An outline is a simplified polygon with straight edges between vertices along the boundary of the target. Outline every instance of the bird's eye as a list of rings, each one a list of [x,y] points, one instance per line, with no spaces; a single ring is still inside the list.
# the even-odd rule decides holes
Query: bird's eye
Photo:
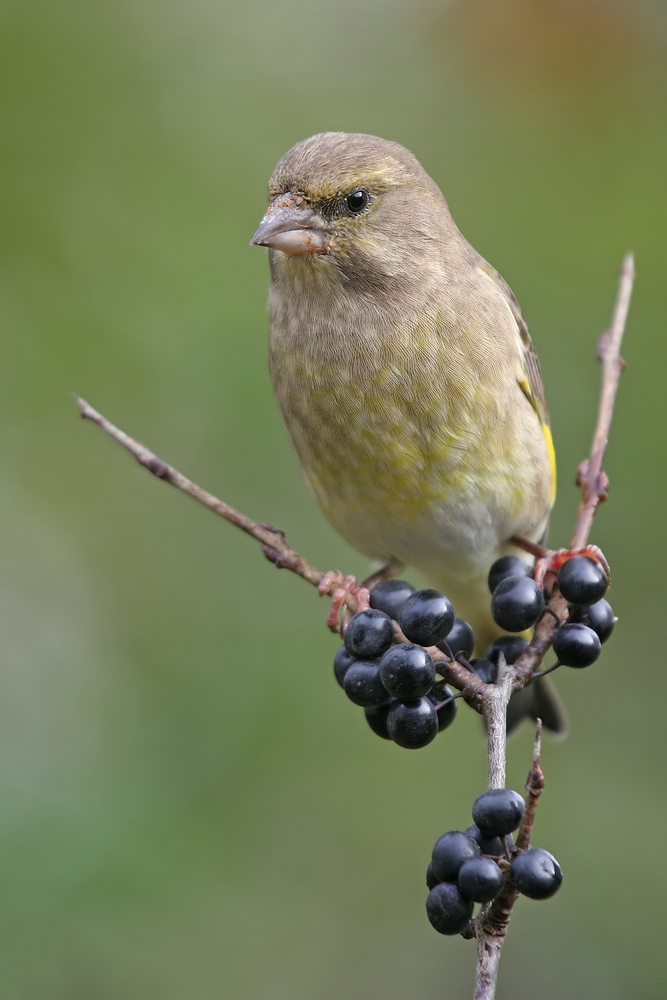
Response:
[[[353,214],[359,214],[366,208],[370,200],[368,192],[363,189],[358,189],[347,195],[345,203],[348,210]]]

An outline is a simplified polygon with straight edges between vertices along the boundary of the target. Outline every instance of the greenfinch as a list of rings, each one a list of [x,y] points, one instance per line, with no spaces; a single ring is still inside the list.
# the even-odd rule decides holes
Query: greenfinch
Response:
[[[511,542],[515,535],[538,543],[544,536],[555,492],[555,459],[539,362],[516,299],[503,279],[470,245],[456,227],[442,193],[411,152],[395,142],[364,134],[321,133],[297,144],[278,162],[269,184],[269,207],[251,242],[270,249],[270,369],[278,404],[308,484],[328,520],[360,553],[394,567],[409,563],[452,600],[458,614],[473,625],[479,654],[501,632],[491,618],[487,575],[492,562],[505,553],[523,554]],[[540,714],[548,728],[562,729],[562,713],[546,684],[531,684],[513,715]]]

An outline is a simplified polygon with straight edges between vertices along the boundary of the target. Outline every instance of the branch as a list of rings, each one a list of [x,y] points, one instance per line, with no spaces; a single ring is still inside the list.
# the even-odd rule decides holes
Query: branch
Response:
[[[598,356],[603,368],[601,393],[596,426],[589,458],[580,464],[576,483],[581,488],[581,498],[571,542],[571,549],[583,549],[587,544],[595,514],[601,502],[607,498],[608,480],[602,469],[620,377],[625,365],[619,353],[626,323],[635,276],[634,256],[630,253],[625,256],[621,269],[617,297],[610,330],[601,337],[598,347]],[[567,619],[568,605],[554,584],[548,606],[551,614],[545,614],[536,627],[529,647],[514,665],[516,677],[514,690],[521,689],[538,669],[551,644],[557,628]],[[538,557],[547,556],[547,551],[539,546],[516,539],[517,543]]]
[[[571,548],[578,551],[587,545],[595,514],[601,502],[607,498],[608,480],[602,469],[621,372],[626,367],[619,353],[627,318],[635,275],[633,254],[627,254],[621,269],[617,297],[610,330],[601,337],[597,355],[603,366],[602,385],[597,421],[590,456],[579,468],[577,482],[581,490],[581,500],[572,537]],[[481,912],[474,925],[478,946],[474,999],[479,1000],[494,1000],[501,949],[518,892],[508,887],[493,904]],[[547,611],[536,626],[529,647],[510,669],[513,690],[520,690],[531,680],[551,646],[556,630],[568,617],[569,607],[554,581]],[[489,788],[502,787],[495,783],[505,771],[506,735],[496,718],[502,698],[488,700],[484,692],[484,706],[494,714],[487,716],[489,764]],[[544,783],[539,761],[540,755],[541,725],[538,725],[532,769],[527,783],[527,803],[517,840],[517,848],[528,848],[538,799]],[[539,558],[545,558],[549,553],[539,546],[516,539],[518,544]]]
[[[536,733],[534,743],[532,765],[525,784],[526,794],[526,803],[516,841],[516,847],[520,850],[524,850],[529,847],[539,799],[544,789],[545,779],[541,767],[541,741],[542,725],[539,719],[536,728]]]
[[[483,711],[487,732],[488,766],[488,789],[504,789],[506,766],[506,732],[507,708],[512,692],[514,671],[504,663],[504,657],[501,656],[496,683],[484,685],[483,702]]]
[[[340,585],[340,575],[321,571],[306,560],[287,543],[283,532],[269,524],[258,522],[245,515],[198,485],[161,459],[145,445],[121,430],[80,396],[74,397],[82,417],[96,424],[135,458],[139,464],[161,480],[175,487],[257,540],[266,558],[279,568],[288,569],[319,589],[321,594],[335,595]],[[446,681],[463,693],[468,703],[478,711],[482,712],[482,696],[485,686],[479,676],[456,661],[449,658],[438,647],[430,647],[429,651]],[[357,610],[358,602],[354,593],[346,593],[343,601],[353,614]],[[407,639],[396,625],[394,641],[406,643]]]
[[[635,276],[634,256],[629,252],[624,259],[621,271],[616,303],[611,328],[602,336],[598,349],[598,357],[603,367],[603,378],[597,425],[594,436],[589,460],[583,463],[579,471],[577,482],[583,492],[572,541],[572,548],[580,548],[586,545],[598,505],[607,497],[608,479],[601,469],[608,441],[613,411],[621,373],[626,365],[619,354],[626,323]]]
[[[159,479],[174,486],[260,542],[264,555],[279,568],[287,568],[315,586],[319,586],[326,575],[309,563],[287,543],[283,532],[269,524],[256,522],[195,483],[161,459],[143,444],[120,429],[95,409],[84,398],[74,395],[82,417],[93,422],[130,453],[145,468]],[[350,594],[345,602],[356,611],[356,599]],[[326,592],[333,594],[337,585],[334,580]]]
[[[520,893],[508,881],[500,896],[481,913],[476,926],[477,944],[477,961],[474,994],[474,1000],[494,1000],[500,957],[512,911]],[[544,776],[540,766],[541,744],[541,722],[538,720],[534,744],[532,765],[526,781],[526,802],[516,842],[516,849],[524,850],[529,847],[538,801],[544,787]]]

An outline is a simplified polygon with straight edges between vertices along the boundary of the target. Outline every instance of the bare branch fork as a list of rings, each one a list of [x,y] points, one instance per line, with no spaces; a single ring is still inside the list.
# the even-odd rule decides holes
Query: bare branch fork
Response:
[[[468,703],[485,717],[488,735],[489,788],[504,787],[506,751],[506,709],[510,696],[531,680],[549,650],[556,630],[568,617],[568,605],[555,583],[551,587],[548,610],[537,625],[529,646],[513,666],[501,665],[497,684],[486,685],[479,676],[434,647],[429,648],[441,676],[460,692]],[[120,429],[82,398],[74,396],[82,417],[96,424],[131,454],[150,473],[174,486],[257,540],[265,556],[279,568],[288,569],[319,589],[321,594],[340,595],[341,574],[324,573],[310,563],[288,544],[282,531],[269,524],[257,522],[199,486],[161,459],[143,444]],[[596,427],[589,458],[579,466],[577,484],[581,491],[581,498],[570,549],[581,549],[586,545],[598,506],[607,496],[608,482],[602,468],[620,376],[624,366],[620,351],[635,276],[633,255],[628,253],[623,262],[611,328],[599,339],[598,356],[603,368],[602,388]],[[478,955],[474,1000],[493,1000],[499,957],[516,894],[505,892],[474,920],[465,935],[478,937]],[[543,776],[539,779],[540,789],[535,793],[536,774],[539,769],[539,732],[529,782],[526,813],[516,843],[527,848],[538,797],[543,783]],[[359,609],[359,591],[344,592],[343,602],[351,614]],[[538,557],[547,556],[546,550],[520,539],[515,539],[515,543]],[[406,640],[396,625],[396,639]],[[344,619],[337,629],[342,634],[346,623]]]

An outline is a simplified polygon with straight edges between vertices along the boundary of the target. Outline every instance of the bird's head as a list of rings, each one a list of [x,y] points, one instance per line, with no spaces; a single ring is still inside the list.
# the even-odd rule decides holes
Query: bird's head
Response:
[[[401,278],[406,279],[417,270],[440,258],[450,232],[456,231],[441,192],[410,151],[395,143],[366,134],[322,133],[299,143],[280,159],[269,184],[269,207],[250,243],[270,248],[273,276],[298,280],[314,268],[341,277],[345,283],[375,290]]]

